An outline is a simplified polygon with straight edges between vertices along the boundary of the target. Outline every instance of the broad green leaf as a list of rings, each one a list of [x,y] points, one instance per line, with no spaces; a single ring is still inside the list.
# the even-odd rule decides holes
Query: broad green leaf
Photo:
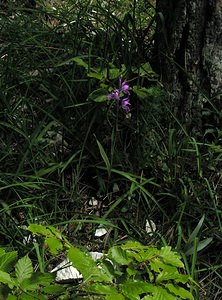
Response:
[[[122,295],[118,293],[114,293],[110,295],[108,295],[104,298],[107,300],[125,300],[125,297]]]
[[[83,61],[81,57],[77,56],[79,57],[74,57],[70,59],[66,60],[64,60],[61,62],[55,65],[55,67],[58,67],[66,65],[72,65],[74,61],[77,65],[84,67],[87,71],[88,69],[88,64]]]
[[[170,265],[167,264],[160,258],[157,257],[151,260],[150,261],[150,266],[152,270],[158,273],[165,272],[171,273],[176,272],[177,272],[177,267]]]
[[[179,274],[177,270],[173,271],[175,272],[169,272],[163,271],[159,274],[158,275],[156,278],[156,283],[158,283],[162,281],[174,280],[174,281],[183,283],[184,285],[189,279],[189,275]]]
[[[62,235],[55,227],[51,226],[45,226],[37,224],[31,224],[30,226],[29,224],[28,230],[32,232],[33,234],[40,235],[47,237],[55,237],[55,236],[60,239],[62,239]]]
[[[17,297],[13,295],[9,294],[6,299],[7,300],[17,300]]]
[[[31,277],[23,281],[22,286],[24,286],[24,288],[28,290],[32,290],[37,289],[37,288],[39,285],[43,286],[47,286],[51,284],[54,280],[55,278],[55,274],[50,273],[46,273],[34,272]]]
[[[102,80],[103,79],[103,75],[98,73],[90,72],[86,75],[89,77],[94,78],[100,80]]]
[[[151,293],[155,291],[155,286],[147,282],[145,282],[137,280],[129,280],[124,283],[119,285],[119,286],[121,293],[130,299],[135,300],[140,299],[140,295],[144,294],[145,293]]]
[[[157,80],[158,76],[157,75],[153,70],[149,62],[146,63],[140,66],[139,73],[140,76],[147,76],[150,80],[155,79]]]
[[[126,271],[129,276],[133,276],[137,274],[138,272],[138,270],[134,269],[128,267],[126,270]]]
[[[184,268],[184,264],[182,262],[180,257],[178,253],[172,251],[170,246],[165,246],[164,248],[163,246],[159,252],[159,255],[162,256],[163,259],[165,263],[170,264],[177,267]]]
[[[11,271],[14,266],[15,263],[17,259],[17,251],[13,251],[11,252],[5,253],[1,256],[0,257],[0,270],[7,272]]]
[[[156,300],[177,300],[177,297],[168,292],[166,289],[159,286],[154,286],[153,299]]]
[[[107,75],[108,75],[110,80],[118,78],[120,76],[121,72],[118,68],[109,68],[107,71]]]
[[[28,256],[24,256],[23,258],[19,259],[15,267],[15,273],[19,284],[21,284],[25,279],[29,279],[32,275],[33,271],[32,262]]]
[[[128,252],[128,255],[133,257],[139,262],[144,262],[148,261],[154,257],[159,253],[159,250],[157,248],[151,247],[150,247],[150,249],[144,251],[141,249],[138,253],[131,251],[132,252]]]
[[[91,93],[89,94],[88,99],[89,101],[100,102],[104,102],[108,101],[107,94],[107,90],[103,88],[98,88],[100,89],[95,90]]]
[[[51,284],[55,279],[55,274],[50,273],[46,273],[34,272],[31,277],[27,279],[26,279],[22,282],[21,287],[25,290],[37,290],[39,287],[39,285],[43,286],[47,286]]]
[[[2,248],[0,248],[0,258],[4,253],[5,255],[5,250]]]
[[[149,96],[150,98],[150,93],[149,89],[143,87],[137,86],[133,86],[132,91],[133,89],[133,91],[137,96],[139,99],[144,100],[148,98]]]
[[[117,79],[121,74],[122,72],[123,74],[123,71],[118,69],[119,68],[116,68],[112,65],[111,67],[102,69],[101,73],[103,76],[103,78],[108,78],[110,80]]]
[[[194,298],[192,294],[188,291],[181,287],[173,285],[174,284],[169,283],[164,287],[168,288],[169,291],[177,296],[178,296],[183,299],[189,299],[194,300]]]
[[[112,259],[118,263],[118,264],[123,265],[128,265],[132,260],[132,259],[128,257],[127,252],[120,247],[118,246],[113,246],[109,251],[109,253]]]
[[[51,254],[55,255],[56,254],[58,253],[58,250],[62,250],[63,249],[63,245],[62,242],[55,237],[50,237],[46,238],[45,242],[49,247]]]
[[[148,295],[142,298],[144,300],[178,300],[178,298],[177,297],[173,295],[168,293],[166,290],[161,287],[157,286],[159,287],[155,287],[155,293],[154,291],[153,295]]]
[[[86,291],[91,292],[102,295],[106,295],[115,294],[113,293],[117,294],[117,291],[113,286],[109,285],[105,285],[102,283],[94,283],[96,284],[91,284],[86,287]]]
[[[152,258],[152,257],[157,255],[159,252],[159,250],[157,248],[143,245],[138,242],[134,241],[129,241],[125,244],[121,245],[121,248],[127,251],[129,257],[133,257],[139,262],[145,262]]]
[[[127,250],[132,250],[137,251],[142,249],[142,250],[147,248],[147,246],[145,246],[140,243],[136,241],[127,241],[125,244],[121,245],[121,248]]]
[[[82,60],[83,59],[79,57],[75,57],[74,59],[73,57],[73,61],[77,63],[76,64],[83,67],[87,70],[88,70],[88,64]]]
[[[63,286],[59,285],[49,285],[51,286],[44,287],[43,290],[45,293],[52,294],[64,293],[65,292],[67,288]]]
[[[101,267],[105,272],[105,273],[109,274],[109,276],[113,277],[115,273],[115,270],[113,264],[112,265],[111,261],[104,259],[106,260],[102,260],[99,264],[100,267],[101,265]]]
[[[106,274],[104,270],[99,268],[98,267],[96,263],[89,254],[84,252],[77,248],[70,248],[68,252],[68,256],[73,265],[83,276],[84,280],[90,280],[99,281],[112,282],[112,278],[110,274]]]
[[[29,279],[24,279],[22,283],[20,285],[21,288],[26,291],[31,291],[38,290],[39,288],[39,284],[30,281],[30,277]]]
[[[38,292],[32,292],[30,293],[24,292],[18,296],[20,297],[16,299],[21,300],[47,300],[48,298],[48,296],[46,296],[42,294],[41,294]]]
[[[4,283],[9,285],[9,286],[13,287],[15,283],[13,279],[14,278],[11,278],[9,274],[3,271],[0,271],[0,283]]]

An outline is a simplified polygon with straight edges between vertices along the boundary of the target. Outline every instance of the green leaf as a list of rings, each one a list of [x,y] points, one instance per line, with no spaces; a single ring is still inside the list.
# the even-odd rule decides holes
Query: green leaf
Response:
[[[27,290],[36,290],[40,284],[42,286],[47,286],[51,284],[54,280],[55,278],[55,274],[49,273],[44,273],[36,272],[32,274],[31,278],[25,279],[22,284],[22,287]]]
[[[5,250],[2,248],[0,248],[0,258],[4,253],[5,255]]]
[[[111,261],[104,259],[106,260],[102,260],[99,265],[101,266],[101,267],[105,272],[105,273],[109,274],[110,277],[113,277],[115,273],[115,270],[113,264],[112,265]]]
[[[17,259],[17,251],[11,251],[13,252],[4,253],[4,254],[0,256],[0,270],[7,272],[11,271],[14,266],[15,263]]]
[[[55,227],[51,226],[45,226],[37,224],[31,224],[30,226],[29,224],[28,230],[32,232],[33,234],[40,235],[47,237],[57,237],[58,239],[62,239],[62,235]]]
[[[118,264],[123,265],[128,265],[132,260],[132,259],[128,257],[127,252],[120,247],[118,246],[113,246],[109,251],[109,253],[112,259],[118,263]]]
[[[108,295],[104,298],[107,300],[125,300],[125,297],[122,295],[118,293],[114,293],[110,295]]]
[[[24,258],[19,259],[15,267],[15,273],[19,284],[21,284],[25,279],[29,279],[32,275],[33,271],[32,263],[29,257],[27,256],[22,257]]]
[[[14,279],[13,281],[13,277],[12,279],[9,274],[3,271],[0,271],[0,282],[3,283],[7,284],[11,287],[13,287],[15,284]]]
[[[106,102],[108,100],[107,95],[107,90],[103,88],[98,88],[100,89],[95,90],[91,93],[89,94],[88,99],[89,101],[100,102]]]
[[[198,252],[204,249],[205,248],[212,242],[213,238],[208,238],[199,242],[197,248],[197,252]],[[185,255],[192,255],[195,249],[194,248],[196,247],[192,246],[190,246],[192,247],[188,249],[185,253]]]
[[[72,65],[74,61],[77,65],[84,67],[87,71],[88,69],[88,65],[85,61],[84,63],[83,59],[79,56],[75,57],[74,57],[70,59],[64,61],[64,60],[60,63],[56,64],[55,67],[58,67],[66,65]]]
[[[22,282],[21,287],[25,290],[37,290],[39,287],[39,285],[43,286],[47,286],[51,284],[55,279],[55,274],[49,273],[44,273],[36,272],[32,274],[31,278],[26,279]]]
[[[70,261],[72,262],[73,266],[77,268],[79,272],[83,275],[84,280],[90,280],[99,281],[112,282],[113,277],[106,273],[104,269],[99,269],[96,263],[89,254],[84,252],[77,248],[70,248],[68,252],[68,256]]]
[[[155,286],[154,288],[153,297],[154,300],[177,300],[177,297],[176,297],[168,292],[167,290],[159,286]]]
[[[88,67],[89,68],[87,63],[82,60],[83,59],[79,57],[75,57],[74,59],[73,57],[73,61],[77,63],[76,64],[83,67],[88,71]]]
[[[155,286],[147,282],[145,282],[137,280],[128,280],[124,283],[119,285],[119,286],[121,293],[130,299],[134,300],[140,299],[140,295],[146,293],[151,293],[155,291]]]
[[[108,78],[110,80],[117,79],[123,72],[124,71],[117,68],[113,65],[111,66],[110,66],[107,68],[102,69],[101,73],[103,77],[104,78]]]
[[[204,214],[193,231],[190,236],[187,243],[185,248],[184,251],[186,252],[187,250],[194,241],[195,239],[198,235],[199,234],[203,224],[205,217],[205,216]]]
[[[164,270],[165,271],[163,271],[159,274],[158,275],[156,278],[156,283],[158,283],[162,281],[166,281],[173,280],[177,282],[180,282],[184,284],[189,280],[189,275],[179,274],[177,270],[174,270],[174,272],[168,272]]]
[[[159,253],[159,250],[158,249],[154,247],[149,247],[151,248],[143,251],[142,248],[138,253],[134,251],[128,252],[128,255],[134,257],[137,261],[141,263],[142,262],[146,262],[150,260]]]
[[[96,139],[97,144],[99,148],[100,154],[101,155],[103,160],[104,160],[107,170],[109,176],[110,178],[111,172],[111,165],[107,155],[101,143]]]
[[[9,294],[6,299],[7,300],[17,300],[17,297],[13,295]]]
[[[90,284],[90,285],[86,287],[86,291],[91,292],[102,295],[104,295],[115,294],[113,293],[117,294],[117,292],[115,288],[113,286],[109,285],[105,285],[102,283],[96,283],[94,284]]]
[[[122,70],[121,72],[118,68],[109,68],[107,71],[107,75],[109,75],[109,80],[112,80],[118,78],[121,74]]]
[[[182,263],[181,258],[178,253],[172,251],[170,246],[165,246],[164,248],[163,246],[159,252],[159,255],[162,256],[163,259],[166,264],[170,264],[177,267],[184,268],[184,264]]]
[[[169,291],[177,296],[178,296],[183,299],[189,299],[194,300],[194,298],[192,294],[188,291],[181,287],[173,285],[174,284],[169,283],[165,285],[166,289],[167,287]]]
[[[103,75],[98,73],[90,72],[86,75],[89,77],[94,78],[100,80],[102,80],[103,79]]]
[[[139,73],[140,76],[144,76],[149,77],[147,78],[151,80],[156,79],[156,81],[158,77],[157,75],[153,70],[149,62],[146,63],[140,66]]]
[[[45,243],[49,246],[51,254],[53,254],[54,255],[58,253],[58,250],[62,250],[63,249],[63,245],[62,242],[55,237],[48,237],[45,241]]]
[[[36,299],[41,300],[47,300],[48,298],[48,296],[46,296],[42,294],[41,294],[38,292],[26,293],[28,292],[22,292],[24,293],[20,294],[18,300],[35,300],[33,299],[38,300]]]
[[[151,269],[155,272],[160,273],[164,272],[169,273],[177,272],[177,268],[175,266],[169,265],[168,265],[159,258],[157,258],[159,257],[155,258],[150,261],[150,265]]]
[[[67,288],[63,286],[59,285],[52,285],[48,286],[44,288],[43,289],[44,292],[50,294],[58,294],[63,293],[65,292]]]
[[[136,94],[139,99],[144,100],[148,98],[149,96],[150,98],[150,93],[149,89],[143,87],[137,86],[133,86],[132,89],[135,94]]]
[[[135,251],[147,249],[148,247],[143,245],[140,243],[136,241],[127,241],[125,244],[121,245],[121,248],[127,250],[131,250]]]

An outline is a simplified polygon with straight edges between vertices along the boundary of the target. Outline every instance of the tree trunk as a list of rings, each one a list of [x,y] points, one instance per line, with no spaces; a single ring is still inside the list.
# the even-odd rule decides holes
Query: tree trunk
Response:
[[[162,80],[166,85],[174,98],[176,110],[175,112],[178,117],[186,122],[186,124],[199,131],[202,127],[203,117],[207,107],[214,106],[218,112],[222,110],[222,25],[222,0],[157,0],[157,11],[158,15],[157,20],[156,48],[158,53],[156,62],[157,68]]]

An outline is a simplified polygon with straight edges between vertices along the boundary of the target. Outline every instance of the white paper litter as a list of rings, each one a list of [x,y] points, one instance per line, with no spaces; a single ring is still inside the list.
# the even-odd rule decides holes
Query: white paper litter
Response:
[[[95,233],[95,237],[100,237],[106,234],[107,234],[107,230],[105,228],[101,227],[97,228]]]
[[[145,229],[147,233],[151,236],[153,235],[153,234],[156,230],[156,224],[151,220],[146,220],[146,222]]]
[[[98,206],[98,200],[93,197],[89,200],[89,205],[92,206]]]
[[[63,282],[77,279],[81,279],[83,278],[81,273],[74,267],[73,268],[72,264],[67,257],[58,265],[50,272],[52,273],[56,272],[56,281],[59,282]],[[99,252],[90,252],[90,254],[94,261],[103,257],[103,253]]]

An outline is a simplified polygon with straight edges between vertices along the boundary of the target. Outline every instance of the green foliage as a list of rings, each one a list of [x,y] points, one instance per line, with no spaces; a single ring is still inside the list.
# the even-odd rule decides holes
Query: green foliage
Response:
[[[115,1],[84,0],[23,1],[19,0],[0,3],[0,160],[0,245],[12,251],[8,252],[0,251],[0,275],[3,281],[1,290],[2,294],[9,293],[8,299],[16,299],[21,294],[24,299],[43,298],[59,298],[59,287],[52,284],[41,287],[40,280],[44,281],[45,271],[52,265],[49,251],[59,259],[61,253],[79,244],[90,249],[110,249],[109,255],[117,269],[113,270],[111,263],[103,259],[104,276],[113,276],[119,280],[115,287],[99,281],[93,283],[94,294],[104,291],[105,299],[122,299],[126,297],[116,287],[124,283],[123,291],[136,289],[131,280],[133,276],[141,290],[145,288],[138,275],[140,268],[145,267],[143,261],[147,260],[149,268],[144,271],[156,285],[153,290],[159,300],[162,293],[169,293],[163,297],[175,297],[188,277],[174,276],[170,269],[161,273],[161,262],[166,269],[167,262],[158,261],[157,266],[149,261],[155,251],[155,247],[130,258],[123,247],[112,245],[125,238],[136,239],[147,245],[170,245],[178,251],[183,259],[186,272],[192,279],[201,282],[201,287],[190,284],[190,290],[196,299],[213,299],[221,297],[221,242],[222,238],[221,179],[221,127],[211,123],[210,116],[215,116],[219,125],[221,115],[213,100],[208,100],[211,109],[204,108],[203,115],[207,120],[202,131],[192,131],[177,117],[177,111],[182,109],[175,106],[175,101],[160,81],[161,77],[155,71],[156,54],[154,41],[156,21],[155,1],[130,0]],[[107,100],[107,94],[118,88],[119,79],[126,80],[130,87],[131,112],[125,114],[115,99]],[[18,285],[17,276],[23,271],[30,275],[31,267],[28,258],[32,259],[32,268],[40,270],[42,274],[35,274],[36,282],[33,277],[21,279],[22,285],[33,280],[33,288],[24,293]],[[95,237],[95,231],[100,224],[109,230],[105,237]],[[145,227],[147,221],[153,220],[157,229],[152,235],[147,233]],[[126,275],[118,266],[131,260]],[[15,269],[18,258],[25,258]],[[154,299],[154,295],[146,295],[143,299]],[[26,229],[32,223],[38,223],[30,227],[32,234]],[[97,200],[97,205],[91,205],[92,199]],[[58,295],[53,296],[53,290],[58,291]],[[96,273],[97,279],[103,275]]]
[[[40,273],[34,271],[32,261],[27,255],[21,258],[17,261],[17,252],[6,252],[1,248],[1,254],[0,258],[2,262],[0,269],[0,295],[1,299],[19,299],[23,300],[30,299],[48,299],[48,295],[59,295],[65,291],[65,289],[55,283],[54,276],[49,273]]]
[[[62,297],[58,299],[70,299],[68,297],[84,293],[87,297],[91,297],[95,296],[99,299],[142,299],[178,299],[194,299],[191,293],[183,287],[188,283],[193,285],[193,282],[189,276],[184,274],[184,266],[179,255],[171,250],[169,246],[162,247],[161,249],[151,246],[144,246],[138,242],[130,241],[118,246],[113,246],[109,249],[108,254],[104,254],[102,258],[96,261],[92,259],[88,252],[73,246],[67,242],[68,249],[67,254],[69,259],[72,264],[83,275],[83,281],[77,285],[69,286],[69,296],[64,292],[68,289],[64,286],[60,286],[55,283],[55,277],[49,273],[44,273],[34,272],[32,261],[27,255],[16,261],[18,253],[12,252],[5,253],[1,248],[1,255],[6,261],[0,270],[0,293],[1,299],[31,299],[32,297],[40,299],[46,299],[50,295]],[[28,227],[31,232],[44,237],[50,236],[50,238],[45,238],[45,243],[50,245],[52,241],[51,238],[57,239],[60,243],[62,237],[66,242],[66,239],[53,227],[41,226],[33,224]],[[57,249],[50,246],[49,250],[52,255],[57,254]],[[5,268],[10,265],[10,269]]]
[[[142,294],[144,299],[169,299],[194,299],[191,293],[180,285],[180,283],[186,284],[190,281],[189,276],[180,273],[179,270],[185,268],[179,256],[171,250],[169,246],[164,247],[159,250],[154,247],[143,246],[137,242],[128,242],[120,246],[114,246],[109,249],[109,253],[98,263],[100,276],[98,278],[94,277],[95,273],[94,269],[96,265],[88,255],[73,255],[76,251],[79,252],[80,250],[70,248],[71,255],[69,257],[73,264],[83,275],[84,281],[83,290],[97,295],[101,295],[101,299],[107,299],[118,295],[119,299],[141,299]],[[107,264],[111,264],[111,268],[107,269]],[[176,284],[170,284],[172,279]],[[101,280],[104,284],[98,284]]]

